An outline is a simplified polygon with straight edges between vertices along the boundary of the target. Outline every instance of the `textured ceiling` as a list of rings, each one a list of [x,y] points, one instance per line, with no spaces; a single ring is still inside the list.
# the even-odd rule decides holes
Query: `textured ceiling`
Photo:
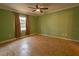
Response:
[[[79,4],[75,3],[39,3],[39,7],[43,8],[41,7],[47,7],[49,9],[47,10],[43,10],[43,13],[37,12],[33,12],[32,13],[33,9],[27,7],[35,7],[36,3],[1,3],[0,5],[0,9],[7,9],[12,11],[21,13],[31,15],[41,15],[51,13],[56,11],[59,10],[72,7],[77,6],[79,6]]]

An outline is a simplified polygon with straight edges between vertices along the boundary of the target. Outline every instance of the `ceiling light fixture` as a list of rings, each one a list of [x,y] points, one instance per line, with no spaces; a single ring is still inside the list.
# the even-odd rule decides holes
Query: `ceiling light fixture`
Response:
[[[36,9],[36,11],[40,11],[40,9]]]

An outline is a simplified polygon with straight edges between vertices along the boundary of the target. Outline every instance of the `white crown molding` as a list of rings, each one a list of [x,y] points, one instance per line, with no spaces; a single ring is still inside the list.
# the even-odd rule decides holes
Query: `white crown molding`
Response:
[[[73,5],[75,6],[70,6],[63,8],[55,10],[48,11],[48,12],[43,15],[51,14],[55,12],[56,12],[68,9],[73,8],[79,6],[79,5]]]
[[[17,10],[11,8],[7,6],[0,4],[0,9],[10,10],[8,11],[16,12],[29,15],[35,16],[39,16],[49,14],[63,10],[71,8],[78,6],[79,6],[79,4],[75,4],[74,6],[74,4],[70,6],[65,7],[57,9],[58,10],[53,10],[53,9],[46,12],[42,14],[38,14],[30,12],[26,12],[25,14],[25,12],[21,12]]]

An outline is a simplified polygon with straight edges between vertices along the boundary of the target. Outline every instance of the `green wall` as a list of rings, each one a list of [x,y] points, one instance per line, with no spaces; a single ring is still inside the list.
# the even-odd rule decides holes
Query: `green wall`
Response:
[[[74,40],[75,39],[79,40],[79,7],[75,8],[74,7],[74,11],[72,23],[72,29],[71,36]]]
[[[38,27],[37,29],[38,25],[37,26],[38,22],[38,17],[36,16],[30,16],[30,30],[31,34],[39,33],[36,31],[38,31]]]
[[[45,34],[51,36],[55,35],[59,36],[63,36],[74,39],[78,40],[79,38],[79,7],[73,7],[75,8],[71,8],[55,12],[50,14],[39,16],[30,16],[30,28],[31,34],[37,33],[38,34]],[[16,37],[15,36],[15,18],[14,13],[7,10],[4,10],[0,9],[0,41],[2,41]]]
[[[0,9],[0,41],[6,40],[7,39],[14,38],[15,37],[14,32],[15,34],[15,18],[13,13],[9,11]]]
[[[38,30],[38,33],[43,34],[50,35],[54,36],[53,35],[61,36],[65,36],[69,38],[75,39],[79,39],[79,7],[75,7],[73,8],[67,9],[60,11],[59,11],[49,14],[41,16],[39,16],[38,21],[38,27],[40,27],[36,30]]]
[[[15,38],[15,17],[13,12],[6,10],[0,9],[0,41],[3,41],[8,39]],[[36,33],[37,32],[36,27],[37,29],[36,23],[37,25],[37,16],[30,16],[30,25],[31,33]],[[23,33],[23,35],[24,35],[24,34]]]

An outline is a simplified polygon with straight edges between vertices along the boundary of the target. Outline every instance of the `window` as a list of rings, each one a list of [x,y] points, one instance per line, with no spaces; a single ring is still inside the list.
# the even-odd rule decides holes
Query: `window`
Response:
[[[21,32],[24,31],[26,31],[26,18],[27,17],[23,16],[18,17],[20,18],[20,20]]]

